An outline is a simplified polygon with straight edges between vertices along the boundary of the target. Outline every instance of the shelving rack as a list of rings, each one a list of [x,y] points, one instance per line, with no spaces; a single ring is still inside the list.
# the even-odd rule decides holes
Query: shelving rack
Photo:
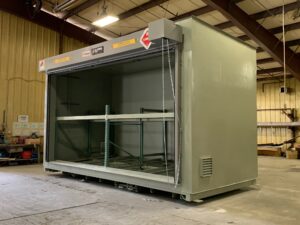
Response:
[[[41,148],[41,146],[36,144],[0,144],[0,152],[5,152],[7,156],[5,157],[0,157],[0,165],[9,165],[10,163],[19,162],[32,162],[41,163],[42,161],[40,154]],[[29,159],[23,159],[20,154],[26,149],[32,150],[32,152],[36,154],[36,157],[33,157]],[[13,152],[12,150],[13,148]]]

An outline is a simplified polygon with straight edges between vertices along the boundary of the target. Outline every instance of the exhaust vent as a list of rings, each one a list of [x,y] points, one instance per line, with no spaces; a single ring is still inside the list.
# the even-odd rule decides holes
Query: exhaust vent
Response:
[[[201,177],[207,177],[211,176],[213,171],[212,162],[212,157],[205,157],[201,158],[200,167],[201,165],[201,172],[200,170]]]

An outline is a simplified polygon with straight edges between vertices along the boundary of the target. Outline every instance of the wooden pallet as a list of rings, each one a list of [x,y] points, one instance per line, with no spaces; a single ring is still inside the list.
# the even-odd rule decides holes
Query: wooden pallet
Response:
[[[258,154],[259,155],[267,156],[271,156],[280,157],[281,155],[281,149],[277,147],[259,147],[257,148]]]

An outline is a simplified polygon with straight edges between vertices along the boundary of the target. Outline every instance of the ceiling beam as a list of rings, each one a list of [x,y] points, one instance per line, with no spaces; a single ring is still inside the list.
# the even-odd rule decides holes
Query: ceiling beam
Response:
[[[165,2],[169,1],[167,0],[151,0],[143,4],[133,8],[118,15],[118,18],[121,20],[123,20],[130,17],[142,12],[159,5],[164,3]]]
[[[8,1],[0,1],[0,9],[6,11],[15,15],[31,21],[35,23],[53,30],[88,44],[93,44],[105,41],[106,40],[88,31],[74,25],[47,13],[41,10],[33,19],[29,17],[26,7],[23,0],[10,0]]]
[[[257,70],[257,75],[269,74],[283,72],[284,68],[282,67],[274,67],[276,68],[263,69]]]
[[[216,10],[210,6],[207,5],[207,6],[202,7],[189,12],[184,13],[180,15],[174,16],[176,17],[171,18],[171,20],[175,21],[189,17],[194,16],[199,16],[210,12]]]
[[[273,58],[265,58],[261,59],[258,59],[257,61],[257,65],[264,64],[268,63],[275,62]]]
[[[119,19],[122,20],[130,17],[149,9],[160,5],[170,0],[150,0],[150,1],[124,12],[118,15]],[[174,21],[179,20],[187,17],[194,16],[199,16],[210,12],[215,10],[215,9],[209,6],[203,6],[205,7],[198,8],[189,12],[179,15],[178,15],[170,19]],[[232,2],[238,3],[243,1],[245,0],[232,0]]]
[[[300,29],[300,22],[296,22],[298,23],[289,24],[284,26],[285,28],[285,32],[291,31],[293,30]],[[280,27],[277,27],[269,29],[269,31],[273,34],[283,33],[282,32],[282,26],[278,26]],[[242,35],[237,38],[239,38],[244,41],[250,40],[250,38],[246,35]]]
[[[130,17],[149,9],[164,3],[165,2],[169,1],[170,0],[151,0],[143,4],[137,6],[133,8],[118,15],[119,19],[122,20],[123,20]],[[86,1],[74,8],[64,15],[62,19],[66,19],[77,14],[82,11],[92,6],[101,0],[88,0]]]
[[[194,16],[198,16],[211,12],[215,10],[214,8],[208,5],[205,6],[200,8],[197,8],[197,9],[181,14],[176,16],[172,18],[170,19],[174,21],[175,21],[189,17]],[[236,3],[236,4],[245,0],[233,0],[231,1]]]
[[[177,16],[172,18],[174,21],[186,18],[192,16],[199,16],[209,12],[214,11],[214,8],[208,5],[197,9]],[[276,7],[274,8],[269,10],[267,10],[251,15],[255,18],[260,19],[265,16],[267,17],[272,15],[270,14],[276,15],[282,13],[282,7]],[[285,25],[285,32],[293,30],[300,29],[300,22],[299,22],[291,24]],[[298,5],[297,3],[293,3],[286,5],[285,11],[290,11],[295,9],[299,6]],[[269,29],[269,31],[273,34],[277,34],[282,32],[282,26],[281,26]],[[270,62],[274,62],[274,58],[269,58],[266,60],[257,60],[257,64],[262,64]],[[237,38],[239,38],[244,41],[250,40],[250,38],[246,35],[242,35]],[[258,48],[258,53],[264,51],[260,48]],[[219,24],[219,28],[223,28],[221,24]],[[225,29],[227,25],[223,25]],[[288,43],[287,44],[289,46],[293,46]],[[242,0],[238,1],[236,2],[242,2],[240,1]],[[231,22],[229,23],[233,26]],[[226,22],[226,24],[230,24],[228,23]]]
[[[277,7],[260,12],[250,15],[251,18],[255,20],[257,20],[272,16],[277,15],[282,13],[282,6],[278,6],[280,7]],[[295,2],[285,5],[285,11],[286,13],[290,11],[292,11],[300,7],[300,4],[298,0],[297,2]],[[234,24],[232,21],[228,21],[217,25],[215,26],[221,29],[224,29],[229,28],[234,26]]]
[[[94,5],[100,1],[101,0],[89,0],[85,1],[81,4],[80,4],[72,9],[68,11],[67,12],[62,18],[64,20],[68,19],[68,18],[73,16],[86,9]]]
[[[230,0],[204,0],[204,2],[208,4],[223,14],[238,27],[248,36],[262,47],[266,51],[276,60],[282,65],[284,64],[283,53],[283,43],[277,39],[274,35],[262,26],[252,18],[245,12],[239,8],[236,4],[232,4]],[[296,77],[300,80],[300,58],[298,58],[290,48],[286,48],[285,54],[286,56],[286,68]]]
[[[274,62],[276,61],[272,58],[264,58],[262,59],[258,59],[257,61],[257,65],[259,65],[269,63]],[[297,54],[299,58],[300,57],[300,53],[296,53],[296,56]]]
[[[298,29],[300,29],[300,22],[295,23],[286,25],[285,26],[285,30],[286,32]],[[258,65],[268,63],[274,62],[276,61],[272,58],[267,58],[263,59],[257,60],[257,63]],[[269,29],[269,31],[273,34],[277,34],[282,32],[282,26],[278,26],[280,27],[277,27]],[[298,45],[300,44],[300,38],[298,41],[287,41],[286,43],[288,47],[290,47],[294,45]],[[244,41],[247,41],[251,39],[246,35],[243,35],[238,37],[239,38]],[[257,52],[261,52],[265,51],[261,48],[259,48],[258,47]],[[298,53],[297,54],[299,58],[300,56],[300,54]],[[296,42],[296,44],[294,43]]]
[[[290,47],[299,45],[300,43],[300,39],[293,39],[295,40],[286,41],[286,47]],[[264,52],[264,49],[260,47],[258,47],[257,50],[258,54],[260,52]],[[275,48],[278,44],[279,46],[281,42],[282,45],[282,42],[281,41],[277,39],[278,40],[275,46],[274,44],[274,46]],[[293,54],[295,54],[294,51]]]
[[[272,81],[276,80],[280,82],[284,82],[285,81],[280,79],[284,79],[284,76],[282,75],[275,75],[277,76],[273,76],[265,77],[266,76],[262,77],[257,77],[257,81],[268,81],[272,80]],[[286,75],[286,79],[290,79],[294,77],[291,75]]]

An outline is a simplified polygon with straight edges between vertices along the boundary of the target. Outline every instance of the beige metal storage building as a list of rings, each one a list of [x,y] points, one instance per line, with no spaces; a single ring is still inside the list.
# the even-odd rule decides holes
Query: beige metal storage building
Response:
[[[46,98],[45,169],[73,173],[180,194],[184,200],[191,201],[254,184],[257,174],[256,137],[256,55],[255,49],[195,18],[191,18],[175,23],[164,19],[150,23],[148,29],[105,42],[46,59],[40,62],[40,70],[47,72]]]

